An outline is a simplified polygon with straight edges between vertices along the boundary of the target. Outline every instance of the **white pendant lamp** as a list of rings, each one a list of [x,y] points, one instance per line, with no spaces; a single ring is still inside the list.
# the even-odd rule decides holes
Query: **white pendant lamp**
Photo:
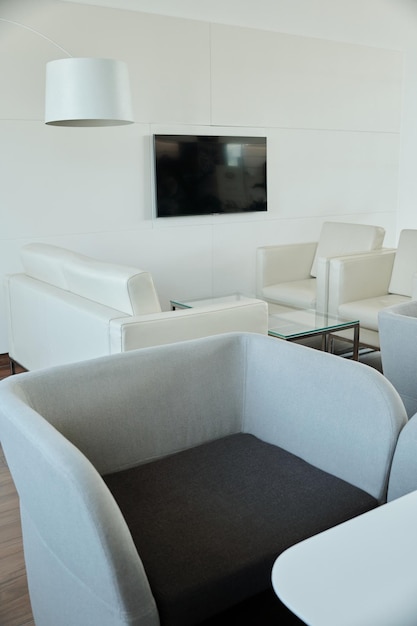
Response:
[[[52,61],[46,64],[45,123],[50,125],[67,126],[109,126],[133,123],[133,119],[128,72],[126,64],[112,59],[90,58],[75,58],[71,57]]]
[[[45,123],[49,125],[66,126],[108,126],[121,125],[133,123],[133,118],[128,71],[125,63],[111,59],[95,58],[75,58],[66,50],[56,42],[37,30],[22,23],[0,17],[0,21],[29,31],[39,36],[66,54],[68,58],[55,60],[47,63],[46,68]]]

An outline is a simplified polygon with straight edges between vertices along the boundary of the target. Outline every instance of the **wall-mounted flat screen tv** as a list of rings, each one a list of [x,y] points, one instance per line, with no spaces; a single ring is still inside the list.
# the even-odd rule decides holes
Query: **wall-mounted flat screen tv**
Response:
[[[154,138],[154,149],[156,212],[157,217],[168,217],[267,211],[267,193],[266,172],[267,146],[266,137],[210,136],[180,135],[164,135],[156,134]]]

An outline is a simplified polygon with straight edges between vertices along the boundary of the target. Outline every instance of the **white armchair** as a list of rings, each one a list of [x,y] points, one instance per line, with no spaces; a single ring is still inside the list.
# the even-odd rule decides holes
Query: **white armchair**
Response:
[[[328,301],[329,313],[352,319],[360,319],[360,343],[378,349],[380,345],[378,327],[378,313],[384,308],[407,302],[417,298],[417,230],[403,230],[400,234],[397,250],[383,250],[379,252],[362,255],[333,259],[330,264],[329,271],[329,296]]]
[[[265,302],[249,298],[229,304],[218,304],[185,310],[162,311],[152,278],[148,272],[131,267],[102,262],[55,246],[35,243],[23,247],[21,253],[24,272],[6,277],[6,305],[8,309],[9,356],[12,364],[17,363],[29,370],[81,361],[140,348],[170,343],[233,331],[268,334],[268,308]]]
[[[257,295],[267,301],[292,307],[305,308],[315,308],[321,312],[327,312],[329,258],[367,252],[381,248],[386,230],[377,226],[331,222],[325,222],[322,227],[319,240],[312,242],[260,247],[257,251]]]

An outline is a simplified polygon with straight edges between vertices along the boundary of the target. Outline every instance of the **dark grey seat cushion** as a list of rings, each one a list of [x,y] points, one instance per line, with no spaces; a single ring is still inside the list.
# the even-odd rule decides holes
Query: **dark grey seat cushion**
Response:
[[[377,503],[373,497],[359,489],[314,467],[284,450],[261,441],[251,435],[237,434],[141,466],[104,477],[125,518],[144,565],[164,626],[188,626],[199,622],[269,588],[272,564],[279,554],[294,543],[375,507]]]

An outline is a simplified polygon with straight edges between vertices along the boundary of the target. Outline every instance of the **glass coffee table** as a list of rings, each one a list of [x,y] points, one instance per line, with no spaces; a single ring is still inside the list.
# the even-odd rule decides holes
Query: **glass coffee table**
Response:
[[[352,344],[352,358],[358,361],[359,351],[359,320],[348,320],[340,317],[323,314],[311,309],[299,309],[268,303],[269,316],[268,327],[269,336],[289,341],[297,341],[315,337],[321,337],[321,350],[329,352],[334,352],[334,341],[337,333],[343,333],[339,338]],[[253,300],[254,298],[238,293],[223,296],[199,299],[183,300],[170,300],[171,309],[184,309],[213,304],[228,303],[246,300]],[[344,331],[353,331],[352,339],[346,337]]]
[[[334,352],[334,342],[336,334],[352,329],[354,337],[350,340],[343,336],[339,336],[340,340],[352,342],[352,358],[358,361],[359,353],[359,320],[349,320],[336,316],[317,312],[316,310],[287,308],[277,305],[269,304],[269,312],[268,335],[290,341],[294,341],[319,336],[321,337],[321,350],[329,352]]]

